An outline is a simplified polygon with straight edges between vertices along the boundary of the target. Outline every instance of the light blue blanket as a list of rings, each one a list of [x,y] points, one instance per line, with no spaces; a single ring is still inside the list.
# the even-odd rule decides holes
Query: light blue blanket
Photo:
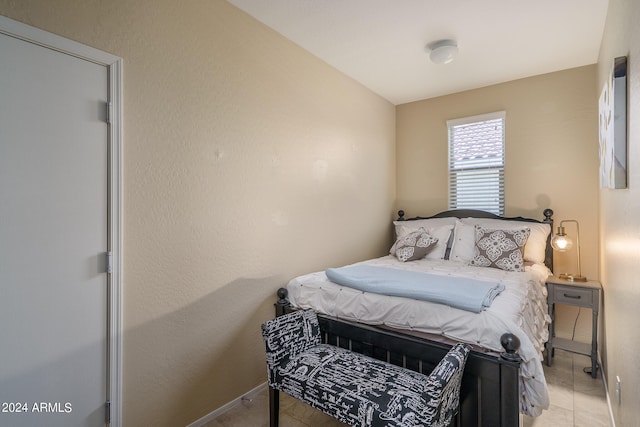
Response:
[[[392,296],[404,297],[434,302],[473,312],[479,312],[490,306],[494,298],[505,289],[503,284],[445,275],[440,275],[382,267],[363,265],[356,265],[337,268],[329,268],[325,272],[330,281],[348,287],[368,292]]]

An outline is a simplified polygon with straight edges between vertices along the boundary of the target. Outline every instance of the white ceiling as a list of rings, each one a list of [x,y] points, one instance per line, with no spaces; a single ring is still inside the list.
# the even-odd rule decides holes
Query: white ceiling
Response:
[[[608,7],[608,0],[227,0],[236,6],[331,65],[396,105],[540,74],[596,63]],[[453,63],[442,65],[432,64],[424,48],[428,42],[451,37],[458,42],[459,54]]]

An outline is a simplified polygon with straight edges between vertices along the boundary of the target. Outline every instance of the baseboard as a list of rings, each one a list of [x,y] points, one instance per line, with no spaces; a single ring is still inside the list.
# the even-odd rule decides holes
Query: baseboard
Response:
[[[598,363],[603,381],[609,414],[610,419],[611,427],[615,427],[615,420],[613,415],[612,402],[609,392],[608,385],[604,371],[602,362],[599,350],[597,353]]]
[[[201,418],[186,426],[187,427],[199,427],[216,418],[234,407],[246,399],[250,399],[256,394],[267,388],[267,382],[261,384],[239,397],[224,405]]]

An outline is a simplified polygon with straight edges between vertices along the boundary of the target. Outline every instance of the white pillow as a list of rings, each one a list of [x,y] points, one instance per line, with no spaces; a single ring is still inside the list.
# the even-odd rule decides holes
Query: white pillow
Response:
[[[453,228],[454,224],[443,225],[438,227],[425,228],[424,226],[415,228],[413,226],[405,227],[403,223],[408,223],[419,222],[417,221],[399,221],[400,224],[396,224],[396,233],[397,237],[396,241],[390,250],[390,254],[395,255],[395,251],[399,240],[406,236],[410,233],[416,231],[423,230],[432,236],[438,239],[438,241],[433,249],[430,250],[425,257],[427,259],[443,259],[447,248],[447,244]]]
[[[526,243],[524,250],[524,260],[531,263],[543,264],[545,260],[545,255],[547,238],[551,230],[550,225],[541,223],[481,218],[463,218],[457,222],[454,231],[454,237],[450,257],[451,260],[470,262],[474,256],[475,234],[475,225],[479,225],[485,228],[511,230],[521,229],[525,227],[530,229],[530,235]]]
[[[473,259],[475,252],[475,230],[474,225],[465,224],[458,220],[455,225],[453,232],[453,240],[451,249],[449,259],[453,261],[460,261],[468,263]]]
[[[457,218],[453,217],[447,217],[443,218],[433,218],[416,220],[394,221],[393,223],[395,227],[396,235],[397,240],[410,232],[423,228],[426,230],[433,228],[445,226],[451,226],[450,229],[456,224]]]

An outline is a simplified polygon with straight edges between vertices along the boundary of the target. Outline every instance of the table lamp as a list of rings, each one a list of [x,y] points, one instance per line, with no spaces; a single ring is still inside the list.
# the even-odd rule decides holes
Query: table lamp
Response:
[[[558,228],[557,234],[554,235],[551,240],[551,244],[554,249],[560,252],[564,252],[569,250],[573,247],[573,242],[566,234],[563,224],[569,222],[575,223],[577,232],[576,237],[577,268],[578,270],[577,274],[567,273],[562,273],[558,276],[561,279],[578,282],[586,282],[587,278],[581,275],[580,247],[579,238],[579,223],[575,220],[562,220]]]

